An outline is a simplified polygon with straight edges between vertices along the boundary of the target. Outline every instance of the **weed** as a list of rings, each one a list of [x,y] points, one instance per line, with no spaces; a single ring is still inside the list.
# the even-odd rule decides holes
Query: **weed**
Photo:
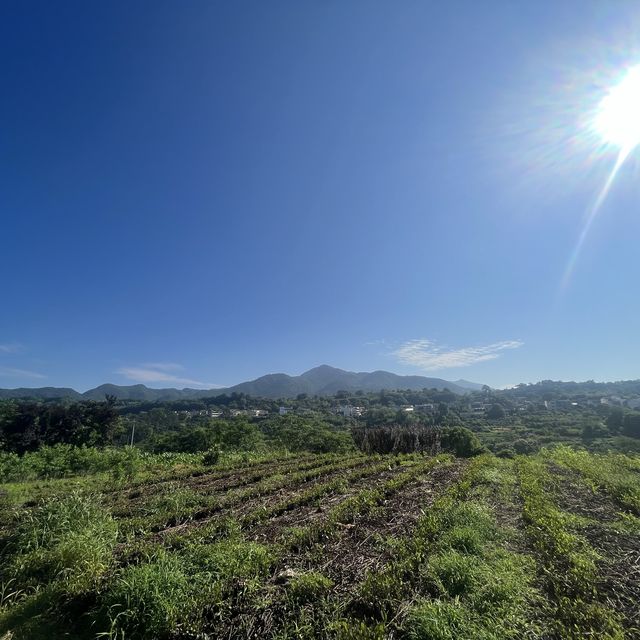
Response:
[[[333,586],[333,582],[329,578],[318,572],[309,572],[297,576],[292,579],[287,586],[288,594],[293,602],[299,604],[303,604],[315,601],[321,599],[328,594]]]
[[[45,500],[34,509],[25,513],[7,542],[5,553],[5,566],[2,570],[2,575],[14,580],[17,590],[55,582],[64,585],[64,590],[70,593],[77,593],[94,585],[110,566],[117,535],[117,524],[94,496],[73,493],[67,496],[58,496]]]

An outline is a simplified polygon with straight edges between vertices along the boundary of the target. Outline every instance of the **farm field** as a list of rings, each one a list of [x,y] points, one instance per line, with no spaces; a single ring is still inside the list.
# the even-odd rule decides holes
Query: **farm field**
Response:
[[[421,455],[307,454],[226,461],[207,468],[197,455],[125,478],[101,473],[1,485],[0,495],[0,639],[7,640],[74,638],[267,638],[406,639],[599,638],[640,638],[640,457],[617,454],[592,454],[561,447],[511,459],[486,454],[468,459]]]

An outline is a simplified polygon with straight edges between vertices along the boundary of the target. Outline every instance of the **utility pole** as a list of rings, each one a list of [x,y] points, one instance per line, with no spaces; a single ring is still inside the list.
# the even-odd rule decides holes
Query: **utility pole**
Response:
[[[132,422],[132,430],[131,435],[130,446],[133,446],[134,442],[135,428],[135,418]]]

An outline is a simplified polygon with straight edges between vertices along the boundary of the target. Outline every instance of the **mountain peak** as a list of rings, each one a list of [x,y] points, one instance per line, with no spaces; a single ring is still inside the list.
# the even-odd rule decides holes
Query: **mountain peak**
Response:
[[[312,375],[319,374],[345,373],[348,373],[341,369],[325,364],[320,365],[312,368],[302,374],[301,373],[301,377],[308,377]]]
[[[107,393],[124,400],[145,401],[171,401],[180,399],[210,397],[237,392],[241,392],[254,397],[262,397],[275,399],[295,397],[300,394],[330,396],[339,391],[353,392],[358,391],[378,392],[384,389],[389,390],[401,389],[421,390],[425,388],[448,389],[456,393],[463,394],[472,390],[481,389],[482,385],[465,381],[454,383],[439,378],[399,375],[387,371],[359,372],[346,371],[323,363],[298,376],[292,376],[282,373],[269,374],[231,387],[206,390],[200,389],[149,388],[142,384],[124,386],[105,384],[80,394],[72,389],[22,389],[8,390],[0,389],[0,398],[27,397],[39,397],[43,398],[62,397],[102,401]]]

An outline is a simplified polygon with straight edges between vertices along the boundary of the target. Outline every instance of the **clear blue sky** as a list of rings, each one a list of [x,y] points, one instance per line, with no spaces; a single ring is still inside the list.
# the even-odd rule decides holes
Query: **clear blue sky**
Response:
[[[158,386],[228,385],[275,371],[297,374],[322,362],[352,370],[383,369],[501,385],[543,379],[624,379],[640,377],[640,259],[640,151],[635,150],[623,165],[568,274],[566,269],[588,213],[616,158],[584,132],[584,119],[622,66],[640,62],[633,38],[640,23],[638,2],[417,2],[336,1],[246,2],[21,2],[4,1],[0,10],[0,185],[2,304],[0,319],[0,387],[68,385],[83,390],[104,382]]]

